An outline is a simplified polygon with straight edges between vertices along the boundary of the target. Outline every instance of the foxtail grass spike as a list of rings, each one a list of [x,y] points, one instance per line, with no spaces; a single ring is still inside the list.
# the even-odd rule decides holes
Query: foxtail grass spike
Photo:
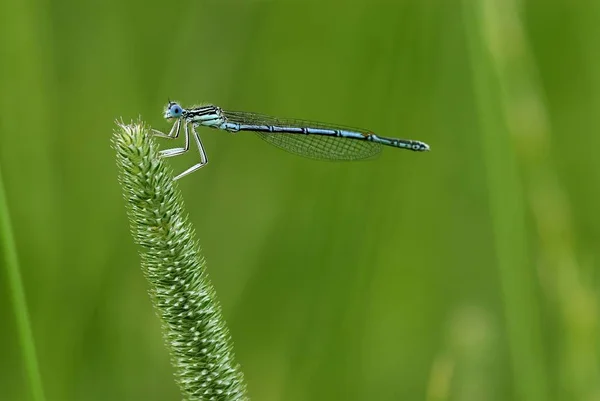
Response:
[[[201,254],[194,230],[186,215],[182,197],[173,179],[171,171],[159,156],[159,151],[150,134],[150,129],[140,122],[127,125],[119,121],[112,141],[116,151],[120,182],[123,190],[134,240],[140,247],[142,270],[149,283],[149,294],[162,323],[166,344],[170,351],[177,381],[186,400],[240,401],[249,399],[241,370],[234,357],[232,341],[213,287],[209,280],[204,259]]]

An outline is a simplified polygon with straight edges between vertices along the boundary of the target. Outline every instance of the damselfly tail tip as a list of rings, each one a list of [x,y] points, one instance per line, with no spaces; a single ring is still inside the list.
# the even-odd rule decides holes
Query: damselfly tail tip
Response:
[[[424,142],[416,141],[415,145],[413,145],[413,149],[419,151],[430,151],[430,146]]]

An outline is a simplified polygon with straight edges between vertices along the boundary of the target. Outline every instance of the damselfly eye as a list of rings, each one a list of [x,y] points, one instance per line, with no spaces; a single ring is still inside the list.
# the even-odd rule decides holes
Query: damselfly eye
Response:
[[[181,115],[182,111],[181,107],[177,104],[173,104],[170,108],[169,113],[170,113],[172,117],[178,117]]]

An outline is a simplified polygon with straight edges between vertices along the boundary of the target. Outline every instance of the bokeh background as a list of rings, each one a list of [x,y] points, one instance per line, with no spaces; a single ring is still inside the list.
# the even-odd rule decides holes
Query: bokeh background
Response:
[[[180,400],[129,230],[110,141],[115,118],[142,119],[158,129],[170,128],[161,116],[168,97],[187,105],[210,101],[224,108],[367,127],[381,135],[424,140],[433,148],[427,155],[387,148],[376,161],[349,163],[315,162],[280,151],[249,133],[235,135],[201,129],[210,162],[206,168],[180,181],[189,214],[196,227],[253,400],[528,400],[600,400],[598,299],[600,146],[600,4],[596,1],[538,0],[254,1],[141,1],[5,0],[0,2],[0,165],[46,400]],[[23,355],[25,348],[16,321],[27,317],[14,305],[15,293],[6,269],[0,269],[0,400],[33,400]],[[169,160],[177,172],[196,162],[196,153]]]

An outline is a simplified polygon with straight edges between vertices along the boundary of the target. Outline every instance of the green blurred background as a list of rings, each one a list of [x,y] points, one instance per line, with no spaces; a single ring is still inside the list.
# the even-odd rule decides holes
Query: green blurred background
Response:
[[[367,127],[382,135],[424,140],[433,148],[427,155],[387,148],[376,161],[338,164],[306,160],[271,147],[253,135],[200,130],[210,161],[206,168],[180,181],[189,214],[196,227],[253,400],[600,400],[598,296],[600,145],[600,4],[596,1],[439,0],[353,1],[143,1],[5,0],[0,2],[0,163],[46,400],[180,400],[129,229],[110,140],[115,118],[134,119],[139,116],[158,129],[169,130],[161,115],[168,97],[187,105],[209,101],[224,108]],[[6,268],[0,270],[0,400],[31,400],[14,306]],[[198,160],[194,152],[170,161],[177,173]]]

